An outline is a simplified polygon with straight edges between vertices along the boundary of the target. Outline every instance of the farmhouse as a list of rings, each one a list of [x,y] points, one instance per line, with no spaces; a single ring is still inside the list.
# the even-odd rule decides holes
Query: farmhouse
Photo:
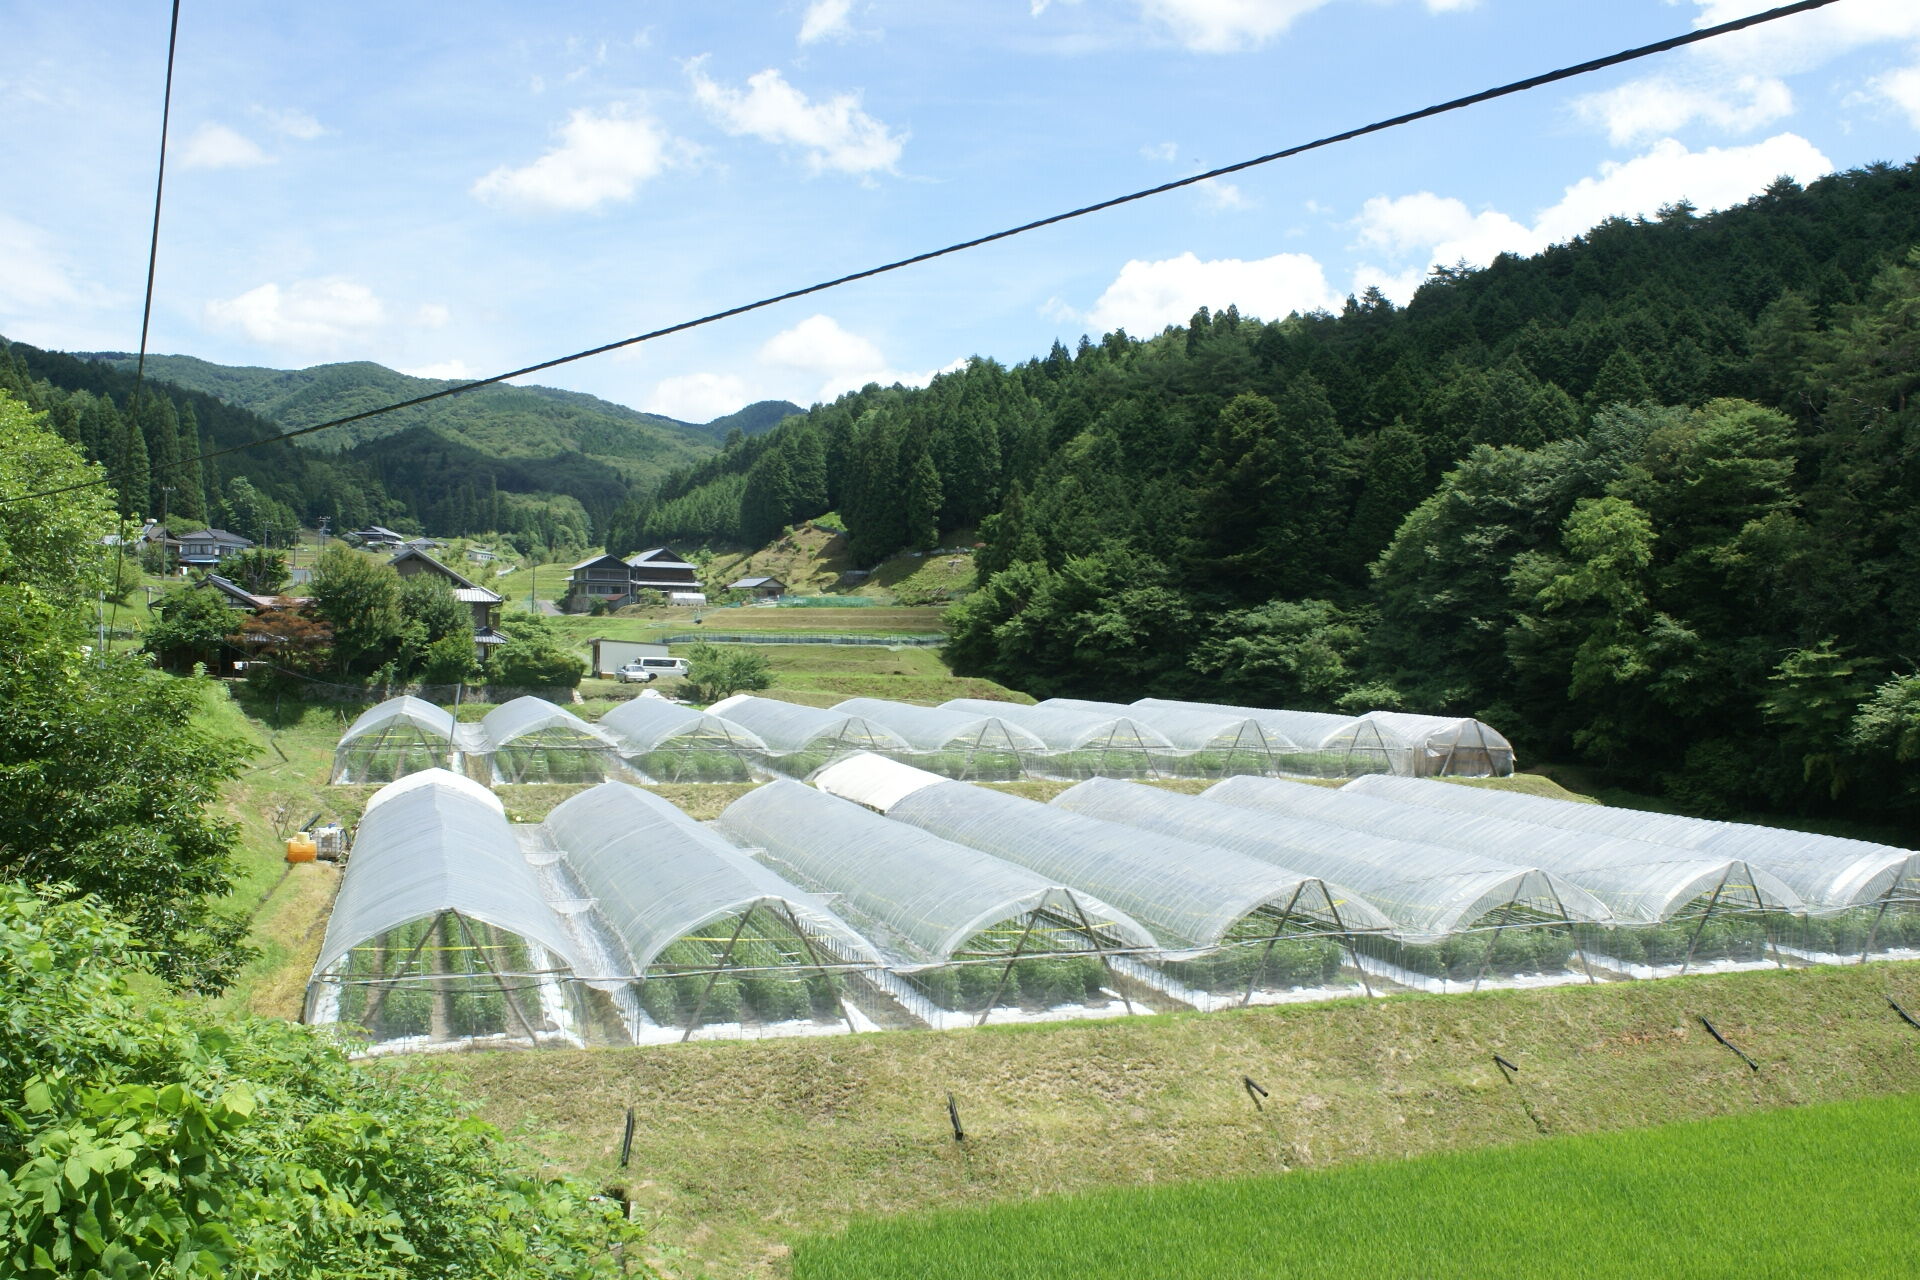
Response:
[[[429,555],[417,545],[409,545],[388,562],[401,577],[423,574],[438,576],[449,583],[456,599],[471,609],[475,641],[480,659],[484,661],[492,647],[506,642],[495,630],[502,596],[481,586]]]
[[[256,545],[251,540],[221,529],[208,528],[180,535],[178,562],[183,567],[210,567],[219,563],[228,556]]]
[[[628,602],[635,592],[644,590],[657,591],[672,599],[701,593],[696,568],[669,547],[656,547],[623,559],[606,553],[571,566],[567,607],[579,611],[597,600],[617,604]]]
[[[757,598],[767,599],[776,598],[786,593],[787,585],[777,578],[760,576],[762,577],[744,577],[729,584],[727,590],[746,592]]]

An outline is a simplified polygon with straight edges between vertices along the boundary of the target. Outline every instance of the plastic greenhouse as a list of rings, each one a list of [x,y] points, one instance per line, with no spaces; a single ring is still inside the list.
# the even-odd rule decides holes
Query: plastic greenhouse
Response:
[[[1794,929],[1800,951],[1821,954],[1869,952],[1876,946],[1911,946],[1920,940],[1920,853],[1878,843],[1790,830],[1656,813],[1415,779],[1380,778],[1355,781],[1349,789],[1384,799],[1462,813],[1499,817],[1562,829],[1635,838],[1706,854],[1741,857],[1778,878],[1802,898],[1814,916]]]
[[[376,796],[360,822],[308,991],[307,1020],[363,1026],[375,1041],[425,1043],[477,1037],[578,1042],[573,1033],[578,989],[566,980],[577,972],[583,950],[544,895],[497,800],[462,780],[417,773]]]
[[[1039,706],[978,699],[953,699],[940,705],[943,709],[1000,717],[1036,735],[1048,749],[1041,767],[1051,776],[1073,778],[1096,776],[1157,776],[1175,753],[1173,745],[1164,735],[1128,715],[1058,706]]]
[[[451,714],[418,698],[405,696],[385,701],[363,712],[343,735],[335,750],[331,782],[339,784],[387,783],[424,769],[449,767],[453,764],[455,723]]]
[[[756,774],[756,762],[768,754],[767,744],[751,731],[724,718],[660,698],[641,695],[608,711],[597,723],[601,733],[611,736],[628,764],[645,778],[666,782],[697,781],[748,781]]]
[[[1579,949],[1575,928],[1610,921],[1606,906],[1593,895],[1542,869],[1418,843],[1375,836],[1303,817],[1281,822],[1254,810],[1150,787],[1109,780],[1089,780],[1055,798],[1054,806],[1100,815],[1136,827],[1213,845],[1320,876],[1355,893],[1386,917],[1394,937],[1363,941],[1370,971],[1406,986],[1444,991],[1450,982],[1478,983],[1523,973],[1566,974]]]
[[[617,1002],[635,1040],[690,1037],[702,1027],[829,1021],[856,1026],[842,999],[842,971],[875,967],[880,961],[868,943],[818,899],[765,868],[658,796],[616,781],[584,791],[556,807],[544,825],[584,894],[595,900],[598,917],[624,952],[624,970],[639,979],[631,1001]]]
[[[1076,1005],[1079,1012],[1127,1012],[1133,1007],[1125,985],[1113,976],[1111,956],[1153,949],[1154,938],[1141,924],[1096,898],[1003,859],[876,815],[866,808],[796,782],[780,779],[733,802],[715,825],[730,838],[761,850],[770,864],[811,890],[832,895],[847,919],[880,949],[887,970],[869,976],[888,995],[930,1026],[983,1022],[1000,1006],[1017,1006],[1031,1015]],[[1121,987],[1118,1003],[1103,989]]]
[[[1125,912],[1151,930],[1162,954],[1156,967],[1137,966],[1137,976],[1192,1004],[1243,986],[1325,987],[1342,972],[1342,939],[1356,929],[1388,927],[1386,919],[1347,892],[1307,876],[1221,848],[1156,835],[991,790],[926,775],[927,785],[901,793],[898,766],[873,775],[858,756],[821,772],[815,783],[822,789],[865,804],[885,796],[887,816],[1000,857],[1091,894]]]
[[[1513,748],[1502,735],[1481,721],[1377,711],[1356,718],[1329,713],[1281,710],[1146,698],[1134,704],[1144,715],[1151,709],[1181,709],[1226,712],[1254,719],[1272,734],[1296,744],[1299,754],[1286,762],[1286,772],[1314,777],[1355,777],[1376,773],[1416,776],[1441,774],[1464,776],[1506,776],[1513,771]]]
[[[1122,704],[1058,698],[1044,700],[1038,706],[1128,717],[1162,734],[1179,753],[1170,759],[1170,767],[1183,774],[1206,777],[1220,777],[1244,774],[1264,775],[1285,772],[1288,759],[1301,753],[1301,746],[1265,726],[1255,718],[1229,710],[1202,710],[1186,707],[1132,707]]]
[[[852,698],[835,705],[834,712],[851,715],[894,732],[906,742],[917,765],[954,778],[1011,779],[1026,775],[1028,759],[1046,754],[1047,747],[1036,735],[997,714],[983,714],[867,698]]]
[[[906,741],[893,731],[856,715],[744,694],[738,694],[710,705],[709,713],[743,727],[763,740],[773,754],[769,761],[785,772],[803,776],[821,765],[852,752],[865,751],[905,754],[910,750]]]
[[[1209,788],[1206,797],[1282,816],[1310,817],[1369,833],[1528,862],[1553,872],[1604,901],[1620,928],[1594,941],[1595,961],[1656,970],[1677,965],[1681,973],[1703,961],[1758,962],[1771,950],[1773,917],[1805,910],[1800,898],[1777,878],[1742,861],[1638,841],[1395,803],[1345,789],[1331,790],[1269,779],[1235,778]]]
[[[476,726],[461,726],[462,736],[477,728],[463,752],[486,757],[494,783],[595,783],[623,772],[614,739],[572,713],[538,697],[523,696],[494,709]]]

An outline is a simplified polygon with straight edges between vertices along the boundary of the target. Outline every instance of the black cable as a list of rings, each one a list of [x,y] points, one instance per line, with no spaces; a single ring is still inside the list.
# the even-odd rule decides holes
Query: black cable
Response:
[[[1029,222],[623,339],[369,410],[203,454],[174,464],[183,466],[357,422],[478,389],[692,329],[978,247],[1234,173],[1607,68],[1825,7],[1837,0],[1800,0],[1788,5],[1548,72],[1249,159]],[[110,483],[110,477],[12,498],[0,498],[0,505],[62,494]]]
[[[135,381],[128,417],[128,432],[140,432],[141,395],[157,264],[157,252],[164,188],[164,172],[170,116],[171,89],[176,55],[180,0],[173,0],[163,95],[163,109],[153,214],[151,224],[149,261],[144,294],[142,322]],[[124,571],[126,532],[124,522],[118,536],[114,587],[119,592]],[[109,632],[116,629],[119,599],[116,593],[109,622]],[[102,639],[102,660],[105,655],[106,641]]]

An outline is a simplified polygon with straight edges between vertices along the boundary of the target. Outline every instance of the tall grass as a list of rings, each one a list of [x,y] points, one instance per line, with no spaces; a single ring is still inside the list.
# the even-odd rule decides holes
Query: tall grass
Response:
[[[1920,1096],[1817,1106],[1338,1169],[1074,1196],[860,1223],[840,1235],[803,1240],[794,1253],[795,1280],[858,1280],[912,1276],[919,1280],[1049,1280],[1097,1276],[1104,1280],[1248,1280],[1252,1277],[1523,1277],[1530,1280],[1760,1276],[1909,1277],[1920,1271],[1920,1249],[1909,1218],[1920,1173]]]

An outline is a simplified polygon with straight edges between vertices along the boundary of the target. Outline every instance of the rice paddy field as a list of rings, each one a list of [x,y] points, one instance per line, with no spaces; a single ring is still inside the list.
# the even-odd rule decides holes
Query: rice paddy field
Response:
[[[1250,1277],[1329,1278],[1506,1277],[1545,1280],[1823,1276],[1896,1279],[1920,1273],[1920,1245],[1909,1212],[1920,1189],[1920,1096],[1836,1103],[1384,1163],[1066,1197],[855,1224],[842,1234],[801,1240],[791,1261],[794,1280],[1081,1280],[1246,1280]]]

